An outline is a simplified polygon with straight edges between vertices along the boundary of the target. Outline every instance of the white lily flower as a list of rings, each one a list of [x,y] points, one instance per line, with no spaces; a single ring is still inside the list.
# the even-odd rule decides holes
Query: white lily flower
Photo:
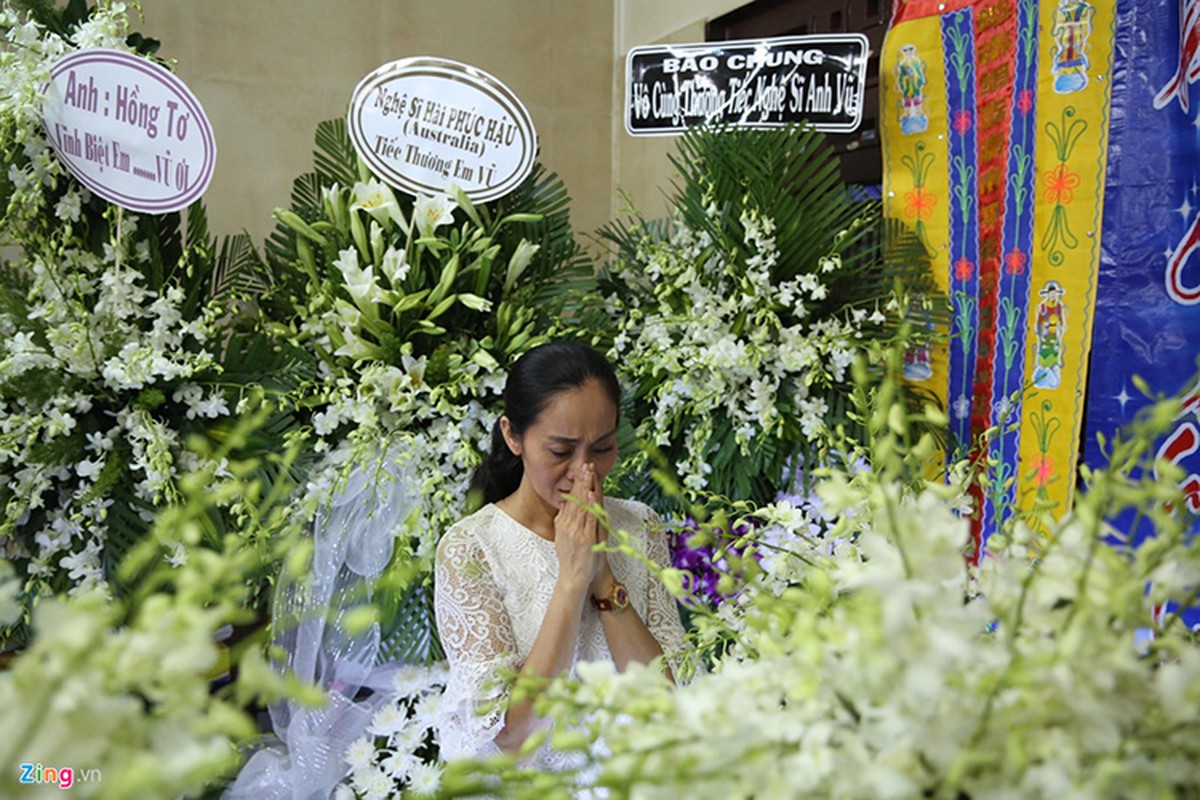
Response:
[[[414,387],[423,383],[425,370],[427,365],[427,358],[424,356],[417,358],[407,355],[402,355],[402,365],[404,370],[412,379]]]
[[[416,199],[414,209],[415,222],[421,237],[428,237],[439,227],[453,222],[453,211],[456,206],[455,201],[448,195],[443,192],[432,196],[419,195]]]
[[[405,251],[389,246],[382,259],[380,271],[387,279],[394,290],[405,280],[411,266],[407,263]]]
[[[335,220],[339,218],[337,212],[341,204],[341,199],[342,187],[336,182],[331,186],[320,189],[324,208],[326,213],[330,219]]]
[[[357,250],[350,247],[341,251],[335,263],[345,280],[346,287],[357,304],[361,307],[368,303],[377,302],[382,296],[382,291],[375,280],[372,265],[364,268],[359,267]]]
[[[522,239],[510,259],[505,280],[505,291],[511,289],[532,260],[540,248],[540,245],[531,243],[526,240]]]
[[[381,225],[385,225],[385,221],[389,220],[403,227],[405,222],[394,194],[389,186],[378,181],[372,180],[366,182],[357,182],[352,189],[353,199],[350,207],[351,211],[362,210],[366,211]]]
[[[358,308],[340,298],[335,301],[335,312],[338,322],[344,327],[350,329],[357,328],[361,323],[362,315]]]
[[[348,357],[355,359],[374,358],[377,354],[377,350],[357,336],[352,334],[347,335],[345,343],[335,351],[335,355]]]
[[[492,302],[487,299],[471,293],[463,293],[459,295],[459,301],[464,306],[470,309],[481,312],[489,312],[492,306]]]

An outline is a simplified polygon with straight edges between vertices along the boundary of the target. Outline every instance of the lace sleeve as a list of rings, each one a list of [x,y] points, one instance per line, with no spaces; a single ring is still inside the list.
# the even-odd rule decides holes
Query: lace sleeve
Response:
[[[669,594],[657,575],[651,572],[647,589],[647,604],[646,625],[661,647],[668,663],[677,677],[681,674],[680,666],[685,659],[684,632],[676,600]],[[660,567],[670,566],[670,557],[666,536],[657,513],[647,508],[648,514],[645,524],[647,543],[646,556]]]
[[[435,611],[439,635],[447,656],[450,672],[444,699],[446,709],[441,723],[440,742],[442,758],[471,757],[499,752],[493,740],[503,727],[510,687],[501,678],[502,670],[520,667],[515,662],[516,644],[509,616],[489,564],[475,535],[466,529],[456,526],[448,531],[439,544],[435,565]]]

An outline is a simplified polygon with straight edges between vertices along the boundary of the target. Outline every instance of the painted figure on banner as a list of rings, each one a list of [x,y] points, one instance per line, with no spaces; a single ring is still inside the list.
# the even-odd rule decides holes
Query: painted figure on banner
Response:
[[[930,379],[933,374],[929,354],[929,349],[927,345],[921,344],[910,348],[905,352],[903,372],[904,378],[910,381],[924,381]]]
[[[1085,88],[1088,82],[1088,41],[1091,34],[1095,8],[1085,0],[1060,0],[1055,13],[1052,34],[1053,46],[1051,56],[1055,91],[1060,94],[1077,92]]]
[[[933,372],[930,356],[930,349],[927,343],[919,343],[908,348],[904,355],[903,375],[906,380],[916,382],[929,380],[933,376]],[[923,299],[915,299],[910,303],[909,318],[919,325],[924,317],[923,327],[931,334],[934,330],[934,325],[928,314],[922,312]]]
[[[1187,113],[1189,109],[1189,86],[1200,78],[1200,0],[1180,0],[1180,37],[1177,69],[1173,77],[1162,88],[1154,98],[1154,107],[1159,110],[1170,103],[1172,99],[1177,99],[1182,110]]]
[[[900,47],[898,62],[895,73],[897,86],[902,97],[902,110],[900,125],[902,132],[907,135],[924,132],[928,126],[928,117],[924,108],[924,91],[927,81],[925,69],[927,64],[920,59],[916,46],[911,44],[905,44]]]
[[[1066,320],[1066,308],[1062,301],[1064,292],[1060,284],[1055,280],[1049,280],[1038,293],[1042,298],[1038,308],[1035,323],[1035,332],[1037,339],[1037,347],[1034,373],[1032,379],[1034,386],[1045,389],[1059,388],[1063,358],[1063,344]]]

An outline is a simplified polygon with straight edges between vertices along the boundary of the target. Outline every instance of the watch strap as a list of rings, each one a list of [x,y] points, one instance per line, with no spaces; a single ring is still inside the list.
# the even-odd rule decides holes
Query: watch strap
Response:
[[[602,612],[618,611],[628,607],[629,603],[627,588],[621,582],[617,581],[612,586],[609,592],[608,596],[599,598],[592,596],[591,601],[595,608]]]

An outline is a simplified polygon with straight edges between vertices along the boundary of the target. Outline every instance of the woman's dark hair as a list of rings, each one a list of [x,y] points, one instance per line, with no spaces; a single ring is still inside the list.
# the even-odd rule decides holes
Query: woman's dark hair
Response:
[[[604,356],[589,346],[577,342],[559,341],[538,346],[522,355],[511,368],[505,385],[503,414],[508,418],[512,433],[519,437],[533,424],[554,395],[563,391],[581,387],[589,380],[598,380],[618,410],[620,403],[620,387],[613,369]],[[472,478],[471,494],[482,494],[482,504],[495,502],[515,492],[519,486],[523,475],[523,465],[520,457],[512,454],[504,439],[499,418],[493,427],[489,453]]]

